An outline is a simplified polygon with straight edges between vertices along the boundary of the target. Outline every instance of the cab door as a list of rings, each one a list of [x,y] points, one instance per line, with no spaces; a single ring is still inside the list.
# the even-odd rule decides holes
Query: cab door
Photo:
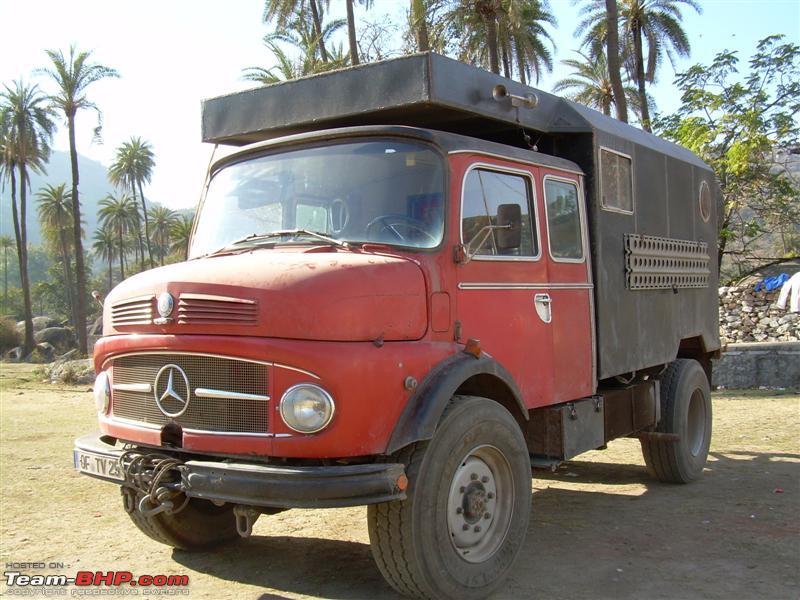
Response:
[[[460,228],[458,242],[465,245],[471,242],[475,252],[470,261],[457,265],[458,288],[457,293],[458,319],[461,325],[460,339],[478,338],[483,349],[508,370],[518,385],[528,408],[552,403],[553,386],[552,336],[550,324],[537,316],[534,298],[548,289],[548,267],[541,235],[542,209],[537,183],[539,168],[488,157],[459,155],[452,162],[453,184],[460,184],[460,210],[453,222]],[[519,246],[503,247],[502,236],[489,227],[498,223],[498,213],[518,211],[520,222]]]
[[[539,184],[544,208],[544,233],[546,237],[544,259],[547,265],[549,286],[543,299],[549,307],[553,354],[553,402],[563,402],[591,395],[595,390],[594,354],[593,289],[586,231],[585,207],[581,179],[578,175],[542,168]]]

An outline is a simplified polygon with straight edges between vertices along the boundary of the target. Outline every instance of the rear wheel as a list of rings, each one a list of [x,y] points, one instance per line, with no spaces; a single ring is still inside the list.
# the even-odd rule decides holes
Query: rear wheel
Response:
[[[409,482],[406,500],[368,506],[368,526],[373,556],[384,577],[399,592],[416,598],[467,599],[483,598],[497,588],[512,566],[522,547],[527,531],[531,500],[531,473],[529,456],[519,425],[505,408],[490,400],[474,397],[456,397],[445,412],[432,441],[415,444],[403,450],[395,459],[406,463]]]
[[[678,441],[641,438],[641,442],[644,459],[650,474],[663,482],[687,483],[700,477],[707,459],[712,431],[712,409],[709,383],[705,372],[697,361],[689,359],[679,359],[670,364],[661,380],[661,419],[656,431],[678,435]]]
[[[151,515],[144,514],[138,507],[141,496],[137,496],[135,505],[132,510],[126,511],[136,526],[149,537],[164,544],[180,549],[189,551],[206,549],[239,539],[232,505],[217,506],[209,501],[194,498],[190,499],[184,508],[178,512],[169,514],[165,512]],[[175,502],[175,506],[180,506],[186,498],[180,496]]]

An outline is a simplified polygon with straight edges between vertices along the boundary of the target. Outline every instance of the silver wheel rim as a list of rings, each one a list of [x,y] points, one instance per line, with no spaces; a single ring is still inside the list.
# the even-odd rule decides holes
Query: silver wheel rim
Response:
[[[448,532],[454,548],[460,557],[469,563],[480,563],[487,560],[498,551],[506,537],[514,510],[514,483],[510,465],[500,450],[491,445],[482,445],[471,450],[460,462],[452,478],[447,506],[447,518]]]
[[[698,456],[703,450],[705,439],[706,416],[705,397],[700,389],[694,391],[690,399],[689,403],[687,419],[687,439],[692,456]]]

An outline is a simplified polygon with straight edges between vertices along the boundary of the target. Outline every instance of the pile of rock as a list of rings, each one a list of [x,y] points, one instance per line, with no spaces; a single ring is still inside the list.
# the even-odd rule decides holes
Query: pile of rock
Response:
[[[723,343],[800,341],[800,313],[792,313],[775,306],[779,296],[779,289],[771,292],[760,291],[756,292],[753,285],[741,285],[719,288],[720,308],[720,335]]]
[[[45,376],[49,379],[51,383],[74,384],[90,384],[94,382],[95,376],[94,367],[92,359],[84,359],[70,360],[72,353],[77,354],[77,349],[48,365],[45,369]]]

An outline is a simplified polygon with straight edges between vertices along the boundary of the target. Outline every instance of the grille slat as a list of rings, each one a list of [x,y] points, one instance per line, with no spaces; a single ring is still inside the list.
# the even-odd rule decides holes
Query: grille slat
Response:
[[[179,324],[215,324],[256,325],[258,317],[258,306],[255,300],[202,294],[187,294],[180,295],[177,318]]]
[[[227,358],[188,354],[159,354],[155,353],[124,356],[114,360],[112,366],[113,384],[155,384],[156,377],[160,369],[167,364],[176,364],[186,373],[191,390],[188,408],[182,415],[173,419],[163,414],[157,406],[153,392],[149,393],[114,389],[112,397],[112,414],[118,418],[161,426],[173,420],[184,428],[215,432],[236,433],[268,433],[269,402],[265,400],[197,397],[193,390],[200,388],[260,396],[269,396],[268,365]]]
[[[154,295],[147,295],[128,299],[115,303],[111,308],[111,319],[113,327],[143,324],[151,324],[153,316],[153,307]]]

